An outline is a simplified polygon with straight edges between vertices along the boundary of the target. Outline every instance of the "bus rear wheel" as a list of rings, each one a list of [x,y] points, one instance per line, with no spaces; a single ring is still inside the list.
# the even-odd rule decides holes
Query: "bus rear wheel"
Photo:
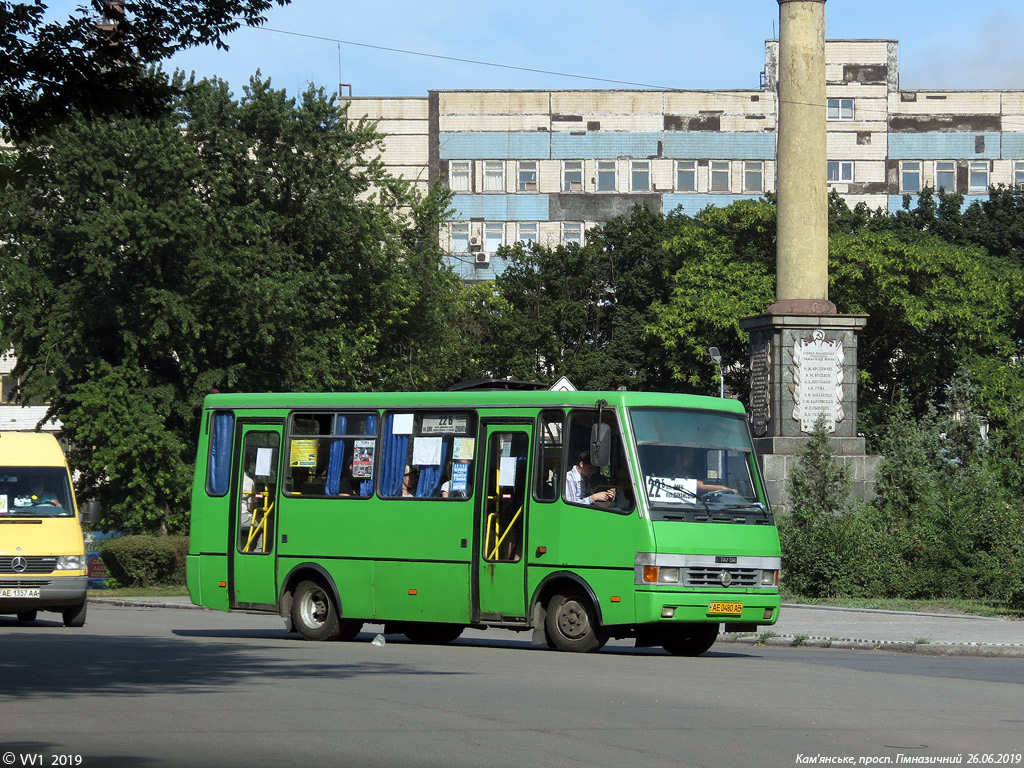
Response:
[[[338,639],[341,633],[337,608],[332,597],[319,583],[312,581],[301,581],[294,592],[291,614],[293,625],[305,640],[324,641]]]
[[[607,641],[608,637],[598,623],[595,609],[588,598],[577,594],[554,594],[548,603],[545,621],[545,628],[549,644],[561,651],[576,652],[593,652],[601,649]]]
[[[411,642],[419,644],[442,645],[452,642],[461,636],[463,629],[461,625],[441,623],[416,623],[402,625],[402,632]]]
[[[686,625],[671,633],[663,636],[661,645],[671,655],[691,657],[698,656],[710,649],[717,639],[719,632],[719,624],[698,624]]]

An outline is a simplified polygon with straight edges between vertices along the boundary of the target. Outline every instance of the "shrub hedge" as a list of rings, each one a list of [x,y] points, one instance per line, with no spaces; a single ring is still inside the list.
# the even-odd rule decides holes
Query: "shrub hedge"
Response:
[[[142,587],[184,583],[185,565],[185,555],[188,550],[188,538],[183,536],[165,536],[131,535],[107,540],[103,544],[100,555],[112,578],[122,587]]]

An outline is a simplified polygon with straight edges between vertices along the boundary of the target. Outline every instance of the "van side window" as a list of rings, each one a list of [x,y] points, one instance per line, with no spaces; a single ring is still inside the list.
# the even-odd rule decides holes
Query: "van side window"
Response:
[[[295,412],[290,417],[287,447],[287,463],[288,473],[285,485],[285,495],[306,498],[367,498],[372,495],[373,479],[377,456],[377,436],[379,417],[376,412]]]
[[[562,410],[544,410],[539,419],[538,456],[534,486],[534,497],[539,501],[554,501],[559,497],[561,485],[563,481],[562,468],[563,434],[565,416]]]
[[[571,503],[586,503],[598,508],[620,513],[629,513],[634,507],[635,498],[618,421],[614,410],[605,408],[600,421],[610,427],[610,447],[608,463],[596,466],[591,462],[590,449],[591,432],[598,419],[598,411],[594,409],[574,409],[569,416],[566,434],[563,470],[565,479],[561,485],[562,498]],[[591,501],[574,501],[580,494],[580,488],[569,488],[569,483],[580,483],[583,487],[582,498],[587,499],[591,493],[614,490],[613,500]],[[581,461],[585,466],[580,469]]]
[[[471,411],[452,411],[392,412],[385,415],[381,446],[382,451],[379,493],[384,498],[402,498],[465,499],[471,497],[476,447],[476,414]]]
[[[209,453],[209,463],[207,475],[207,493],[211,496],[223,496],[228,493],[230,481],[231,461],[234,427],[234,414],[229,411],[218,411],[213,414]]]

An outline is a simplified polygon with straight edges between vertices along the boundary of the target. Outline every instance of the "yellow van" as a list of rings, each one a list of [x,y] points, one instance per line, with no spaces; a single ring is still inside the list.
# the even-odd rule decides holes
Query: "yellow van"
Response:
[[[52,434],[0,431],[0,614],[16,614],[20,622],[33,622],[40,610],[60,612],[66,627],[81,627],[85,623],[87,608],[87,567],[81,522],[76,504],[68,466],[61,447]]]

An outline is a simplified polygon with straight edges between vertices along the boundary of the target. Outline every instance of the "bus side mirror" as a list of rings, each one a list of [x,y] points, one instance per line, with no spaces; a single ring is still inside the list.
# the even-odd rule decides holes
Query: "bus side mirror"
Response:
[[[101,511],[101,505],[99,501],[95,500],[86,501],[83,516],[83,520],[88,523],[94,525],[100,521]]]
[[[609,425],[605,423],[595,423],[592,428],[590,446],[590,463],[597,466],[607,466],[610,462],[611,436],[611,430]]]

